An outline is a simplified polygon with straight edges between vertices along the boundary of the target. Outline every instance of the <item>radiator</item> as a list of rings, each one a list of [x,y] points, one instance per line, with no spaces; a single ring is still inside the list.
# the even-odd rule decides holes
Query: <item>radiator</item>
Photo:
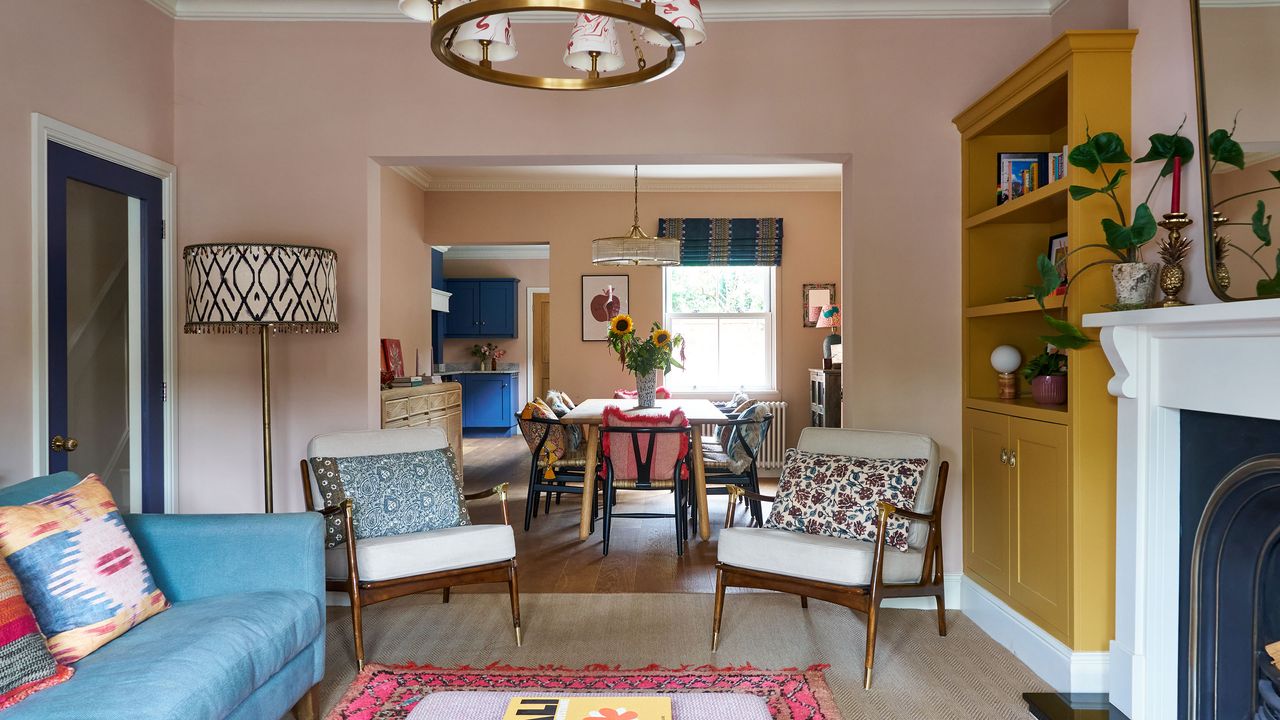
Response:
[[[764,401],[757,404],[766,407],[773,417],[772,423],[758,459],[758,469],[770,475],[776,474],[782,467],[786,449],[787,403],[782,401]]]

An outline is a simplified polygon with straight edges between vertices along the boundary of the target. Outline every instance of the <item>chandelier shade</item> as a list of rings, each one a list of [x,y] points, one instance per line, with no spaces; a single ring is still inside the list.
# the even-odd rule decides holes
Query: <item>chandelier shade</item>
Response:
[[[625,62],[618,39],[615,19],[607,16],[586,14],[579,14],[570,36],[563,60],[567,66],[590,73],[592,77],[598,77],[600,72],[613,72],[623,67]]]
[[[627,235],[601,238],[595,239],[592,245],[594,265],[644,266],[674,266],[680,264],[680,241],[674,238],[652,237],[641,230],[638,209],[638,166],[634,168],[634,203],[633,224]]]
[[[659,4],[656,11],[659,17],[666,19],[681,30],[687,46],[696,47],[706,41],[706,28],[701,9],[700,0],[668,0]],[[646,29],[642,34],[645,40],[651,44],[662,47],[668,47],[668,41],[659,33]]]
[[[453,41],[453,52],[472,62],[481,64],[507,61],[515,58],[518,54],[509,17],[505,14],[484,16],[459,27]]]
[[[399,10],[405,15],[417,21],[430,21],[433,17],[433,4],[428,0],[399,0]]]
[[[336,252],[327,249],[288,245],[227,243],[192,245],[183,250],[186,279],[186,319],[184,331],[188,333],[259,333],[268,327],[272,333],[332,333],[338,331],[336,308]]]

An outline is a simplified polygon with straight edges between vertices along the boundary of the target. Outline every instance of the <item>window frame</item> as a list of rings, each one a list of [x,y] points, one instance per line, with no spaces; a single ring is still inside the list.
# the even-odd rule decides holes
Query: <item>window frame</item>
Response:
[[[780,268],[776,266],[755,266],[768,268],[768,311],[749,313],[672,313],[669,307],[670,270],[677,269],[682,266],[663,267],[662,285],[663,327],[673,329],[673,319],[687,318],[714,319],[764,318],[766,331],[765,348],[767,386],[743,386],[739,384],[706,388],[695,387],[684,389],[668,388],[674,396],[691,397],[701,397],[711,395],[728,395],[736,392],[741,388],[750,393],[767,394],[779,392],[778,383],[778,366],[777,339],[779,334],[778,325],[778,277]],[[714,269],[726,266],[705,266],[705,269]]]

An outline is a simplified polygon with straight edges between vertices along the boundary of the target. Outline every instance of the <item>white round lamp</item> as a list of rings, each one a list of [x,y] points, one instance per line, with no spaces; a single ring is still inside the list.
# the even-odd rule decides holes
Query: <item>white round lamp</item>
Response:
[[[990,358],[991,364],[998,374],[999,398],[1004,400],[1017,399],[1019,395],[1019,384],[1015,374],[1022,364],[1022,354],[1016,347],[1009,345],[1001,345],[994,349]]]

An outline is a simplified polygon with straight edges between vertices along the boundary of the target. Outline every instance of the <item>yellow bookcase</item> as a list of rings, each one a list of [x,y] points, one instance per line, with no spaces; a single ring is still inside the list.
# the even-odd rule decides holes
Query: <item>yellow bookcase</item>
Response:
[[[1130,58],[1135,31],[1067,32],[954,119],[962,135],[962,213],[965,573],[1003,602],[1076,651],[1106,651],[1113,632],[1115,499],[1115,400],[1106,390],[1111,369],[1098,345],[1069,353],[1068,404],[1058,407],[1036,405],[1022,379],[1022,400],[997,400],[997,378],[988,358],[996,345],[1015,345],[1027,360],[1044,347],[1037,337],[1052,334],[1034,300],[1006,302],[1038,281],[1034,258],[1047,251],[1050,236],[1066,232],[1070,248],[1101,241],[1100,221],[1116,210],[1109,199],[1070,200],[1069,184],[1101,184],[1098,178],[1071,167],[1065,177],[998,206],[998,152],[1057,152],[1086,140],[1086,129],[1117,132],[1133,151],[1130,129]],[[1065,307],[1061,295],[1050,299],[1051,312],[1079,324],[1082,314],[1099,311],[1115,299],[1109,272],[1103,267],[1092,269],[1073,285]],[[1072,256],[1068,268],[1074,273],[1092,260],[1106,258],[1106,251],[1088,250]],[[1118,190],[1123,201],[1129,194],[1127,179]]]

